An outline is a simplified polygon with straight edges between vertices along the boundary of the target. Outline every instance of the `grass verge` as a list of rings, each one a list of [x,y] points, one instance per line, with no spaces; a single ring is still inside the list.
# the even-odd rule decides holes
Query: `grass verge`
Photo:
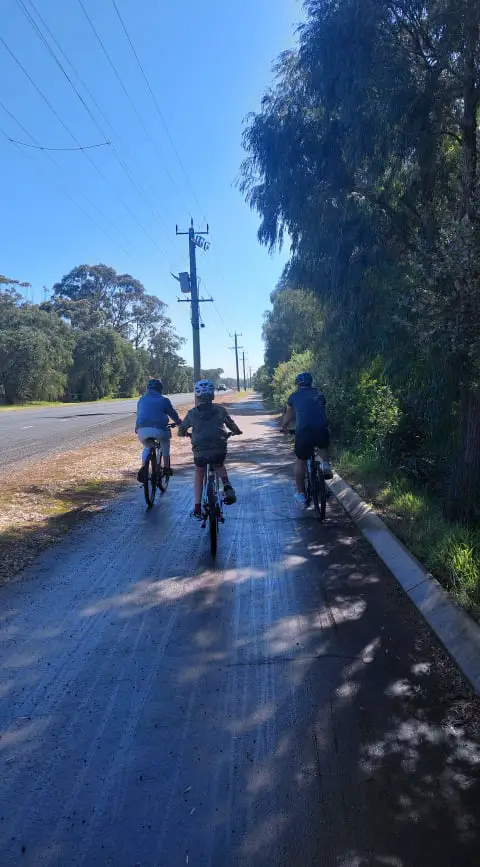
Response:
[[[415,556],[438,580],[461,606],[480,622],[480,530],[469,529],[461,525],[447,521],[443,514],[441,502],[402,476],[396,475],[374,455],[343,451],[336,460],[336,469],[355,489],[361,496],[372,504],[388,526]]]
[[[93,404],[99,404],[117,402],[121,402],[132,399],[138,399],[138,395],[133,398],[106,397],[95,401],[71,401],[67,402],[55,401],[36,401],[12,405],[0,405],[0,412],[12,412],[24,410],[47,408],[70,407],[87,406]]]

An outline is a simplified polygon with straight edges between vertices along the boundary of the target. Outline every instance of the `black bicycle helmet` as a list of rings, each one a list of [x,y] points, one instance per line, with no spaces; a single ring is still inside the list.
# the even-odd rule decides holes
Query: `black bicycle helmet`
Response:
[[[311,387],[313,382],[312,376],[310,372],[303,372],[298,374],[295,381],[297,385],[307,387]]]
[[[163,384],[161,380],[156,378],[153,378],[148,381],[147,385],[147,389],[151,391],[155,391],[159,393],[163,393]]]

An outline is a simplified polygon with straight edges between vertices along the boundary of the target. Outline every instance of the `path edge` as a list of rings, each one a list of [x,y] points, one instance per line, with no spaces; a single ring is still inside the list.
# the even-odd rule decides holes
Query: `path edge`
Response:
[[[480,627],[460,608],[432,575],[428,572],[386,525],[370,506],[348,485],[342,477],[335,473],[332,481],[327,484],[345,511],[352,519],[437,637],[476,692],[480,695]]]

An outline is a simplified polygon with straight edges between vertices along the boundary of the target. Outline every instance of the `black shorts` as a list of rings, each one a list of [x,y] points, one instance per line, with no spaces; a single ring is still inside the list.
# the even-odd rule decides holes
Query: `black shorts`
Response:
[[[302,430],[296,433],[295,440],[295,455],[300,460],[309,460],[315,447],[322,449],[328,448],[330,444],[330,435],[327,427],[323,427],[315,430]]]
[[[205,455],[194,455],[194,463],[196,467],[203,468],[209,463],[213,463],[216,467],[220,467],[224,464],[226,457],[226,452],[222,453],[218,453],[207,456]]]

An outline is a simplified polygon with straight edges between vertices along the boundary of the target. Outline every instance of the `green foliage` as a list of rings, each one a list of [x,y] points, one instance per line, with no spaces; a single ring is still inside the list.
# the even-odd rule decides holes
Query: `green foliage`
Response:
[[[270,374],[294,352],[312,349],[336,429],[348,441],[375,450],[385,449],[442,492],[449,513],[469,523],[480,521],[480,213],[479,208],[480,4],[471,0],[429,0],[423,3],[383,0],[308,0],[298,49],[282,54],[276,66],[274,84],[265,94],[260,111],[250,116],[244,134],[245,160],[242,167],[241,188],[260,218],[259,240],[270,247],[281,244],[287,232],[292,241],[292,254],[280,289],[265,320],[266,365]],[[311,316],[317,333],[300,316],[305,289],[315,294],[318,310]],[[294,310],[301,325],[296,333]]]
[[[410,480],[397,474],[392,474],[392,468],[371,451],[351,452],[344,450],[338,455],[336,464],[339,472],[367,499],[374,503],[381,511],[383,519],[426,568],[430,570],[449,591],[458,602],[480,620],[480,531],[467,528],[456,522],[446,521],[439,501]]]
[[[147,295],[141,283],[128,275],[117,275],[114,269],[100,265],[76,267],[55,286],[52,300],[39,307],[26,302],[19,290],[29,285],[0,276],[0,400],[11,404],[32,401],[53,401],[63,399],[93,400],[114,394],[133,396],[142,390],[147,379],[153,375],[162,377],[167,391],[190,391],[192,376],[179,352],[184,341],[175,333],[171,322],[165,314],[165,305],[157,297]]]
[[[80,335],[75,348],[74,361],[69,380],[69,388],[71,395],[83,401],[101,399],[117,391],[124,369],[124,360],[122,340],[112,329],[105,328],[84,332]]]
[[[303,353],[293,353],[292,357],[286,362],[279,364],[275,370],[272,380],[272,395],[275,408],[283,411],[286,409],[288,397],[296,390],[295,380],[298,373],[310,369],[312,365],[312,354],[309,350]]]

